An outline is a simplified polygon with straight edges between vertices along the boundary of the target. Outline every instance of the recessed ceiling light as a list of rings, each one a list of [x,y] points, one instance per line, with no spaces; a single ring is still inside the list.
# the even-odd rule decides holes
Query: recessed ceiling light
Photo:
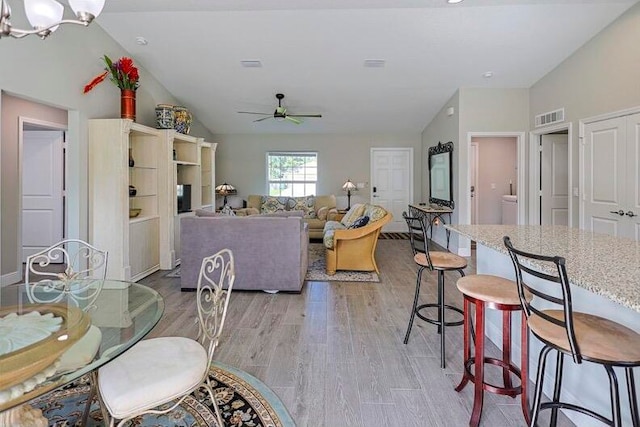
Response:
[[[460,3],[464,0],[447,0],[447,3],[451,4],[455,4]]]
[[[492,71],[488,71],[484,73],[481,75],[485,78],[491,78],[493,77],[493,73]]]
[[[368,59],[364,61],[364,67],[373,68],[381,68],[385,66],[386,62],[386,60],[382,59]]]
[[[242,67],[249,68],[261,68],[262,66],[262,64],[260,60],[241,60],[240,62]]]

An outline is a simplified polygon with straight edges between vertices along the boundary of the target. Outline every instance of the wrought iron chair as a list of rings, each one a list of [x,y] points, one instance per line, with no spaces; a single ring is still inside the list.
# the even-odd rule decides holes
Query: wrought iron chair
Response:
[[[31,303],[41,303],[48,304],[57,303],[65,299],[88,313],[95,308],[94,302],[102,289],[106,275],[108,259],[108,253],[98,249],[79,239],[67,239],[27,257],[25,268],[25,281],[27,297]],[[95,358],[102,340],[102,335],[99,328],[92,325],[84,336],[72,346],[61,356],[57,370],[59,372],[71,371],[85,366]],[[91,380],[90,395],[83,414],[83,426],[86,422],[92,400],[95,395],[95,376]],[[61,264],[65,267],[63,272],[52,272],[52,264]]]
[[[509,237],[505,235],[504,243],[514,264],[519,296],[530,332],[543,343],[543,347],[539,356],[534,398],[530,425],[535,426],[541,410],[551,409],[551,425],[556,426],[558,409],[572,410],[592,417],[607,425],[617,427],[622,426],[619,391],[617,378],[613,368],[618,367],[625,369],[632,423],[634,427],[640,427],[640,422],[634,378],[632,368],[640,366],[640,334],[618,323],[590,314],[574,311],[572,306],[571,291],[564,258],[557,256],[547,256],[525,252],[514,248]],[[560,400],[564,359],[564,355],[569,355],[577,365],[587,361],[603,366],[609,377],[612,415],[610,419],[590,409]],[[547,357],[552,350],[556,351],[556,366],[554,390],[552,400],[542,404],[543,383]],[[530,292],[535,298],[527,297]],[[555,306],[559,309],[546,309]]]
[[[445,369],[445,326],[458,326],[463,324],[463,320],[453,321],[446,321],[445,310],[454,311],[462,315],[463,313],[461,309],[445,303],[445,271],[458,271],[461,276],[465,275],[463,270],[467,267],[467,262],[464,258],[449,252],[441,251],[430,251],[428,243],[428,225],[424,216],[410,216],[403,212],[403,216],[409,229],[410,241],[414,257],[414,261],[418,266],[415,295],[409,323],[404,340],[405,345],[408,342],[415,316],[429,323],[437,325],[441,340],[441,367]],[[422,274],[426,267],[431,271],[437,271],[438,291],[438,297],[437,302],[418,305]],[[427,308],[438,308],[438,314],[436,319],[430,318],[419,311]]]
[[[201,388],[206,391],[214,407],[219,427],[223,426],[222,418],[216,403],[215,396],[209,377],[209,369],[223,328],[230,296],[235,278],[233,253],[228,249],[224,249],[213,255],[203,259],[199,275],[196,297],[197,301],[197,314],[198,336],[196,340],[184,337],[162,337],[141,341],[116,359],[99,369],[98,381],[99,385],[99,396],[105,421],[109,419],[109,426],[114,427],[116,420],[120,420],[117,425],[121,426],[129,420],[146,413],[162,414],[172,411],[192,392],[198,392],[198,398],[205,399],[206,395],[200,392]],[[167,408],[159,406],[177,400]]]

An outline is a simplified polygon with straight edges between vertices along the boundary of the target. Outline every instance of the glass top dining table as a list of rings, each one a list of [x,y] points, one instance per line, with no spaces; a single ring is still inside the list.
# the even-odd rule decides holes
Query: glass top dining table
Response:
[[[136,283],[110,280],[75,280],[66,284],[68,292],[62,292],[62,286],[40,287],[35,294],[28,295],[25,284],[10,285],[0,288],[0,413],[20,405],[32,399],[81,377],[114,359],[147,335],[161,318],[164,310],[163,298],[150,287]],[[86,334],[92,326],[100,330],[101,339],[96,357],[83,366],[59,371],[54,368],[62,353]],[[82,289],[81,294],[87,297],[78,299],[76,294],[69,294],[68,289]]]

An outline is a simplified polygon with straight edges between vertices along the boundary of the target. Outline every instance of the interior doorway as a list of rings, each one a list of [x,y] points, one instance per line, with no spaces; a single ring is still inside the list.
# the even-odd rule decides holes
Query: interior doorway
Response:
[[[65,234],[65,127],[58,124],[20,116],[19,123],[20,213],[19,218],[19,259],[22,264],[28,256],[54,244],[64,238]]]
[[[563,225],[571,227],[573,223],[571,198],[572,194],[572,184],[571,137],[572,127],[570,122],[531,132],[529,140],[530,148],[529,215],[529,224],[540,225]]]
[[[518,224],[517,212],[518,164],[518,138],[514,136],[475,136],[471,138],[470,153],[469,175],[471,183],[469,190],[470,196],[471,224]]]

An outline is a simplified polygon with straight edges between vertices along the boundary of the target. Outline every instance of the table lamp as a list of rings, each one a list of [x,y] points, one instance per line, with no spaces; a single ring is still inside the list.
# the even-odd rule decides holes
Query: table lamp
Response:
[[[347,191],[348,203],[347,211],[348,210],[350,209],[350,203],[351,191],[355,191],[357,190],[357,186],[349,179],[343,184],[342,189],[346,191]]]
[[[235,191],[235,187],[225,182],[224,183],[220,185],[215,188],[216,193],[221,194],[224,196],[223,203],[223,207],[227,205],[227,195],[232,193]]]

